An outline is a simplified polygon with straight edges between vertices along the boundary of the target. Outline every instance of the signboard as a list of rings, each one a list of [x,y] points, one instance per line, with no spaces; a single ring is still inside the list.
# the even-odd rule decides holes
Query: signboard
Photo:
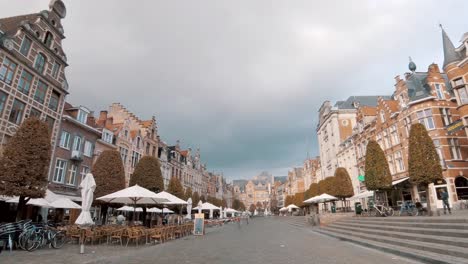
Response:
[[[194,228],[193,233],[195,235],[204,235],[204,215],[203,213],[197,214],[199,213],[195,214],[194,224]]]
[[[365,176],[363,175],[359,175],[358,178],[359,181],[361,182],[365,181]]]
[[[448,134],[452,134],[463,129],[464,127],[463,123],[461,119],[458,120],[452,123],[445,127],[448,133]]]

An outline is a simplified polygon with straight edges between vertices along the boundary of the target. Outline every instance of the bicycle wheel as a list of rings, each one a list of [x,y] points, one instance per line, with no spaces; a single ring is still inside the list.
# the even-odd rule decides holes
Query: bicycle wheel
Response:
[[[51,242],[51,246],[56,249],[58,249],[62,247],[65,244],[66,240],[66,235],[62,232],[57,232],[53,237]]]
[[[394,215],[394,211],[393,208],[386,208],[385,210],[385,214],[387,217],[392,216]]]
[[[33,251],[39,247],[41,241],[40,236],[39,234],[32,232],[34,233],[30,233],[25,239],[24,246],[25,250],[29,251]]]

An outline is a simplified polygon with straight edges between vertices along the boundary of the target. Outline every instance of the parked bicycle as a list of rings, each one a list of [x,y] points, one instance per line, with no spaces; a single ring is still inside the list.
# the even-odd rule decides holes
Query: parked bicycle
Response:
[[[363,216],[381,216],[385,217],[392,216],[394,215],[394,211],[393,208],[382,205],[370,205],[368,210],[363,211]]]
[[[21,247],[29,251],[33,251],[39,248],[49,245],[53,248],[57,249],[62,247],[65,243],[66,237],[65,233],[54,228],[46,225],[44,226],[36,226],[23,235],[23,240],[19,240],[23,243]]]
[[[405,201],[401,206],[399,213],[400,217],[401,216],[405,214],[409,216],[417,216],[419,213],[419,211],[415,204],[411,201]]]

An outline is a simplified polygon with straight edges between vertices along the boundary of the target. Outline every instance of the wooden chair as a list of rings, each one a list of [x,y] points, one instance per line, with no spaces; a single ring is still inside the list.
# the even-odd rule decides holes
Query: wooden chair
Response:
[[[128,246],[129,241],[133,239],[135,241],[136,245],[137,246],[138,246],[138,242],[144,235],[141,230],[140,230],[137,228],[133,228],[128,231],[128,235],[127,242],[126,246]]]
[[[115,240],[120,242],[121,246],[123,246],[123,236],[125,229],[122,228],[118,230],[111,231],[110,236],[110,243],[112,244]]]
[[[163,243],[163,237],[162,228],[155,228],[151,230],[150,231],[150,242],[152,243],[156,241],[159,241],[159,243]]]

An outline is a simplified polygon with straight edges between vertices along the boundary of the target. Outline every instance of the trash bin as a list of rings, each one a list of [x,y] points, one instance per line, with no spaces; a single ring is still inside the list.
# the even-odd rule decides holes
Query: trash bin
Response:
[[[336,206],[333,204],[331,207],[331,211],[332,213],[336,213]]]
[[[357,215],[361,215],[362,211],[362,206],[360,202],[356,202],[355,205],[355,212]]]

